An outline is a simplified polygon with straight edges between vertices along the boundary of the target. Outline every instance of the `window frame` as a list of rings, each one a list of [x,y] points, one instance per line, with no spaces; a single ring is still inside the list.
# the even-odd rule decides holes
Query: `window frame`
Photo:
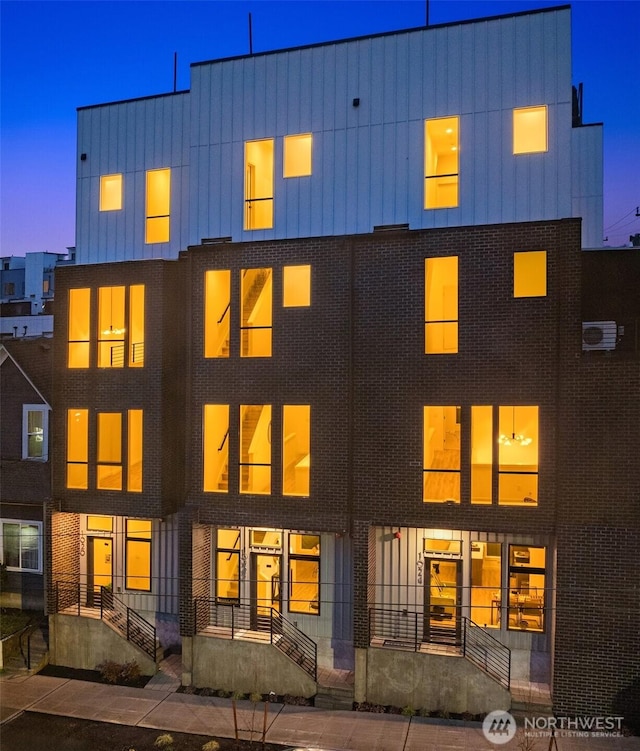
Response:
[[[262,139],[251,139],[244,142],[244,194],[243,231],[249,231],[269,230],[274,228],[275,206],[275,138],[264,138]],[[253,145],[259,143],[270,143],[269,166],[264,167],[265,171],[270,171],[270,195],[259,195],[260,191],[253,184],[256,178],[255,174],[256,164],[249,161],[249,153]],[[267,222],[259,222],[260,226],[254,226],[256,221],[252,211],[252,204],[266,202],[270,209],[270,216]],[[269,174],[264,183],[269,182]]]
[[[546,250],[530,250],[526,251],[514,251],[513,256],[513,299],[525,299],[547,297],[548,293],[548,254]],[[529,279],[540,274],[542,270],[544,271],[544,276],[543,280],[537,279],[535,285],[540,287],[532,293],[522,291],[524,285],[526,287],[526,281],[522,279],[522,276]],[[531,261],[535,263],[533,270]],[[538,264],[543,265],[543,269]]]
[[[460,260],[458,254],[449,256],[433,256],[425,258],[424,271],[424,334],[425,338],[424,345],[425,355],[446,355],[459,353],[459,274]],[[438,282],[443,275],[444,263],[451,263],[455,260],[455,279],[456,297],[455,302],[456,318],[429,319],[430,296],[436,291],[431,289],[430,277],[438,273]],[[443,350],[435,350],[433,347],[429,348],[429,327],[442,326],[444,333],[445,327],[455,325],[455,349],[445,350],[443,345]],[[439,283],[437,290],[443,293],[447,285]],[[441,270],[437,270],[438,261],[442,266]],[[444,315],[444,301],[441,306]],[[443,278],[442,281],[451,281],[448,279]]]
[[[145,244],[160,244],[170,242],[171,236],[170,220],[171,214],[171,196],[172,176],[170,167],[163,167],[146,170],[145,175]],[[149,204],[157,202],[158,198],[151,192],[156,189],[152,186],[150,191],[150,182],[154,182],[151,174],[166,173],[168,183],[166,201],[166,213],[151,213]],[[149,239],[150,234],[150,222],[160,219],[166,219],[166,238],[161,240]]]
[[[322,583],[321,570],[321,554],[322,546],[320,533],[289,533],[288,558],[288,564],[289,576],[287,606],[290,613],[294,613],[298,615],[317,616],[321,616],[321,587]],[[301,600],[297,599],[292,601],[292,595],[294,583],[293,569],[291,565],[292,561],[315,562],[317,566],[317,583],[312,581],[312,584],[317,584],[317,608],[312,607],[313,600]],[[306,537],[317,537],[317,553],[312,553],[308,554],[299,552],[292,552],[292,538],[297,537],[301,538]],[[292,602],[301,602],[310,604],[308,609],[296,609],[292,606]]]
[[[6,565],[6,570],[24,573],[39,574],[43,574],[43,522],[35,520],[1,518],[0,523],[0,549],[2,562]],[[23,565],[22,530],[23,527],[35,527],[37,531],[36,534],[38,542],[37,549],[37,564],[36,568],[28,568]],[[6,564],[6,554],[4,540],[4,529],[5,525],[18,525],[19,529],[18,546],[19,566],[13,566]]]
[[[148,592],[152,592],[153,588],[153,521],[149,519],[126,518],[125,523],[124,582],[126,591]],[[128,585],[130,579],[135,578],[141,578],[143,577],[130,575],[128,570],[129,562],[129,542],[148,544],[149,578],[149,584],[148,588],[140,587],[133,587]],[[129,533],[129,521],[137,522],[146,521],[150,523],[149,533],[149,537],[138,536]]]
[[[109,174],[100,175],[99,192],[99,212],[104,212],[119,211],[123,209],[123,173],[111,173]],[[118,195],[114,205],[105,205],[108,203],[107,198],[108,188],[106,183],[110,180],[115,182],[115,178],[118,178],[117,182],[118,184],[117,189]],[[113,196],[109,198],[113,201]]]
[[[450,115],[441,117],[425,118],[423,127],[424,137],[424,159],[423,163],[424,181],[424,189],[423,210],[433,211],[431,210],[458,208],[460,203],[460,115]],[[450,146],[451,151],[455,152],[456,158],[456,172],[440,172],[437,167],[429,168],[432,155],[431,137],[429,133],[429,124],[447,120],[455,120],[455,145]],[[429,194],[430,181],[443,179],[444,178],[455,178],[455,186],[456,194],[455,203],[450,203],[443,205],[430,205]]]
[[[284,136],[283,141],[283,179],[287,179],[311,176],[313,172],[313,134],[309,131],[308,133],[290,134]],[[287,167],[288,165],[288,144],[303,140],[308,143],[308,154],[305,153],[305,168],[308,159],[308,171],[288,171]],[[305,144],[305,151],[306,153],[307,147]]]
[[[430,503],[453,504],[458,505],[462,504],[461,491],[462,465],[462,453],[461,449],[462,443],[462,409],[460,405],[430,405],[423,405],[422,436],[423,447],[422,472],[422,503]],[[443,413],[443,421],[447,421],[444,410],[456,410],[455,415],[456,423],[459,427],[457,436],[458,446],[458,468],[439,468],[426,466],[427,438],[426,432],[427,411],[431,409],[441,409]],[[438,499],[426,497],[426,482],[429,474],[457,475],[458,498],[451,497]],[[442,442],[443,447],[446,440],[446,434],[452,431],[446,431],[443,425]],[[454,478],[454,485],[457,483]]]
[[[547,153],[549,150],[549,120],[548,105],[543,104],[539,105],[530,105],[523,107],[514,107],[512,113],[512,152],[514,156],[518,156],[530,154],[536,154]],[[523,114],[527,112],[540,111],[544,111],[544,148],[526,149],[520,147],[516,151],[516,145],[517,131],[519,127],[517,124],[518,114]],[[520,138],[523,138],[521,133]]]
[[[215,601],[221,604],[232,605],[240,605],[240,568],[242,544],[242,529],[226,528],[216,528],[215,533]],[[235,581],[237,585],[237,596],[233,597],[224,596],[219,594],[220,579],[219,574],[219,555],[229,555],[228,560],[235,558],[237,562],[236,568],[237,574],[235,580],[229,579],[222,580],[231,584]],[[237,536],[236,546],[232,548],[220,544],[220,531],[227,532],[237,532]]]
[[[512,631],[534,633],[545,633],[547,625],[546,611],[547,607],[546,596],[548,574],[547,570],[549,558],[547,545],[536,545],[513,543],[509,543],[507,553],[507,601],[504,605],[507,609],[507,631]],[[512,576],[523,574],[543,576],[542,593],[539,614],[541,625],[540,629],[532,629],[522,626],[525,615],[522,611],[527,607],[517,604],[514,608],[511,604],[511,596],[521,588],[512,586]],[[543,550],[545,563],[543,567],[526,564],[514,564],[513,559],[514,548],[533,548]],[[514,609],[519,610],[520,624],[510,625],[510,611]]]
[[[48,419],[50,407],[44,404],[23,404],[22,443],[22,459],[30,461],[39,461],[44,462],[48,461]],[[31,456],[29,453],[29,434],[28,430],[29,412],[38,412],[42,413],[42,451],[40,456]]]

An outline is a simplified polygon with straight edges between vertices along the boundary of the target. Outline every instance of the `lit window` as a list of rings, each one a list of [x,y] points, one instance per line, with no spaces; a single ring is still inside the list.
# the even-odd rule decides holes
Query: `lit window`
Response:
[[[8,570],[42,573],[42,523],[31,521],[11,521],[2,521],[2,535],[0,541],[0,557]]]
[[[272,270],[268,268],[244,269],[241,273],[241,357],[270,357],[272,353]]]
[[[271,405],[240,405],[240,493],[271,494]]]
[[[245,230],[252,230],[265,229],[273,227],[273,207],[274,161],[274,143],[273,139],[245,142],[245,203],[244,226]]]
[[[230,529],[217,529],[216,556],[216,599],[225,602],[239,602],[239,594],[240,544],[241,534],[240,530]]]
[[[425,120],[425,190],[424,209],[432,209],[457,207],[459,202],[458,192],[459,174],[459,118],[456,116],[429,120]]]
[[[524,631],[542,632],[544,628],[545,588],[546,584],[546,548],[523,545],[509,545],[508,629]]]
[[[129,367],[142,367],[144,364],[144,359],[145,321],[144,317],[145,307],[145,285],[132,285],[129,290]]]
[[[147,520],[126,519],[125,588],[144,591],[151,591],[151,570],[152,552],[151,548],[152,538],[152,522]]]
[[[528,252],[514,252],[514,297],[518,298],[525,297],[534,297],[547,296],[547,251],[530,251]]]
[[[310,485],[310,405],[284,405],[283,410],[283,495],[302,496],[308,496]]]
[[[423,502],[441,502],[460,503],[460,418],[461,408],[454,406],[424,406],[423,444],[424,448],[423,465]]]
[[[282,534],[280,530],[266,529],[254,529],[250,531],[250,546],[253,548],[282,548]]]
[[[103,490],[122,490],[122,413],[97,413],[97,488]]]
[[[312,174],[312,134],[302,134],[298,135],[285,136],[284,141],[284,165],[283,174],[284,178],[307,176]]]
[[[91,290],[87,288],[69,289],[68,324],[68,368],[88,368],[90,352],[90,310]]]
[[[501,606],[502,570],[501,559],[502,545],[498,542],[471,541],[471,556],[472,560],[471,573],[471,595],[470,599],[471,611],[471,620],[476,624],[486,628],[499,628],[501,620]]]
[[[229,448],[229,405],[224,405],[209,404],[204,406],[203,425],[203,457],[204,473],[203,488],[205,492],[228,492]]]
[[[547,133],[547,107],[545,105],[513,109],[513,154],[520,154],[546,152],[548,148]]]
[[[311,303],[311,265],[301,265],[299,266],[285,266],[283,269],[283,307],[308,307]]]
[[[115,287],[101,287],[98,291],[98,356],[97,361],[98,367],[107,368],[117,368],[124,367],[125,361],[125,287],[120,285]]]
[[[320,536],[311,534],[289,534],[290,554],[289,555],[290,581],[289,612],[320,615]]]
[[[87,523],[86,521],[87,530],[107,532],[113,532],[113,517],[109,516],[95,516],[91,515],[87,517]]]
[[[22,459],[28,459],[47,460],[48,456],[48,408],[43,405],[23,405]]]
[[[425,263],[425,354],[450,354],[458,352],[458,257],[453,255],[448,257],[428,258]]]
[[[493,439],[493,406],[471,406],[471,504],[491,504],[493,496],[492,489]]]
[[[168,242],[170,235],[170,208],[171,172],[169,168],[146,171],[146,209],[145,240],[147,244]]]
[[[538,451],[539,447],[538,406],[499,406],[499,448],[498,452],[499,470],[499,491],[498,502],[502,505],[527,505],[536,506],[538,497]]]
[[[67,488],[78,489],[88,489],[88,409],[69,409],[67,413]]]
[[[100,178],[100,197],[99,210],[102,211],[122,210],[122,174],[112,174],[110,175],[102,175]]]
[[[205,287],[204,354],[206,358],[218,358],[229,357],[230,345],[230,292],[231,274],[229,270],[210,270],[205,273]]]
[[[128,454],[127,467],[127,490],[130,492],[142,492],[143,444],[143,411],[139,409],[128,410],[128,440],[127,450]]]

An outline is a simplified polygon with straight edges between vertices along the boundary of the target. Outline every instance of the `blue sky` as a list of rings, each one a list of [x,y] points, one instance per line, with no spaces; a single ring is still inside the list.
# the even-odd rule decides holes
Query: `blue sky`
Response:
[[[0,0],[0,255],[20,255],[34,251],[62,252],[75,243],[75,169],[76,107],[168,92],[173,89],[174,52],[178,55],[178,89],[189,89],[189,65],[193,62],[248,53],[248,13],[252,15],[254,52],[413,27],[425,24],[424,0],[196,0],[90,0]],[[584,83],[584,121],[605,123],[605,234],[611,246],[625,244],[632,233],[640,232],[640,219],[634,216],[640,201],[640,3],[635,0],[578,0],[573,2],[573,81]],[[430,0],[430,22],[434,24],[564,4],[523,0]]]

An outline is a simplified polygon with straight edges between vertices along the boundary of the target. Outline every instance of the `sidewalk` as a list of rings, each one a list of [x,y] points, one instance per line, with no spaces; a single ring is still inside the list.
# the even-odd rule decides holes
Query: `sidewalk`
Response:
[[[0,722],[6,722],[24,710],[177,732],[199,734],[209,737],[234,737],[231,700],[178,693],[158,687],[139,689],[37,675],[23,675],[0,677]],[[518,750],[517,738],[499,747],[486,741],[479,723],[452,724],[421,718],[411,718],[395,715],[326,710],[273,703],[269,707],[267,741],[297,747],[310,747],[335,751],[475,751]],[[560,738],[557,751],[640,751],[640,738]],[[238,702],[238,722],[241,727],[250,728],[255,706],[247,701]],[[535,751],[547,751],[548,740],[536,740]]]

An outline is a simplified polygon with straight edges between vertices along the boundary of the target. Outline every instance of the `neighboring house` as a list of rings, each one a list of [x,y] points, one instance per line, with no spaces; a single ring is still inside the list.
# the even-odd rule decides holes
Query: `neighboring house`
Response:
[[[570,10],[566,7],[193,65],[189,92],[79,109],[78,266],[59,270],[55,344],[53,493],[47,516],[52,662],[87,668],[127,650],[152,671],[157,647],[182,646],[184,683],[232,690],[326,695],[325,671],[344,669],[354,674],[353,691],[342,699],[476,713],[512,706],[512,690],[544,683],[558,712],[611,713],[639,673],[632,623],[637,607],[637,537],[638,348],[611,314],[584,319],[582,294],[592,275],[580,247],[601,243],[602,198],[601,126],[582,126],[574,111],[570,62]],[[132,644],[125,644],[103,620],[116,625]]]

